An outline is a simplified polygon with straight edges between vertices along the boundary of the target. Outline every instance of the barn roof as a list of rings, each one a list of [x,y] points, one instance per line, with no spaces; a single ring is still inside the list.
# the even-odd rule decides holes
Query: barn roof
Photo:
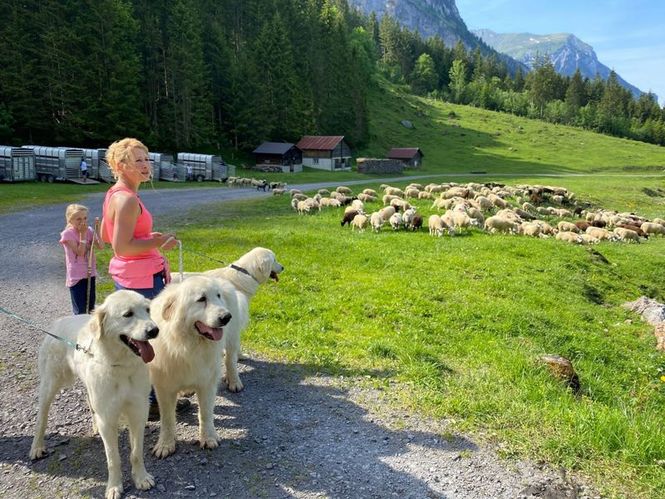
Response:
[[[290,149],[294,147],[294,143],[274,142],[264,142],[254,150],[253,153],[258,154],[277,154],[282,155],[289,151]]]
[[[412,159],[419,151],[422,156],[425,156],[420,149],[421,148],[392,148],[388,153],[387,157],[390,159]]]
[[[344,136],[303,136],[300,141],[296,144],[299,149],[304,150],[333,150],[344,138]]]

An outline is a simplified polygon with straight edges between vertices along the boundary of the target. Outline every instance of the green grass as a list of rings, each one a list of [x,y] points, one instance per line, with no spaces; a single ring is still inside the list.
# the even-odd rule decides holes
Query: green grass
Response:
[[[355,233],[340,227],[341,211],[328,211],[312,216],[296,216],[288,205],[288,198],[270,198],[264,203],[238,202],[189,213],[185,218],[161,220],[167,229],[176,229],[186,248],[228,263],[256,245],[272,248],[287,269],[279,283],[264,286],[252,303],[252,322],[243,340],[247,347],[277,360],[300,364],[319,372],[357,376],[384,390],[395,404],[435,416],[452,418],[459,429],[472,431],[492,441],[500,442],[503,456],[529,456],[585,473],[610,496],[657,497],[665,486],[665,470],[655,463],[665,458],[665,431],[661,422],[665,407],[665,357],[655,350],[652,329],[619,305],[645,294],[665,302],[665,268],[660,264],[665,247],[662,237],[637,245],[610,243],[595,246],[611,263],[601,264],[584,248],[550,240],[484,234],[476,229],[465,235],[435,239],[422,232]],[[651,199],[643,190],[661,188],[662,180],[603,178],[592,183],[578,178],[555,179],[535,178],[528,181],[592,190],[599,205],[652,210]],[[582,382],[582,395],[576,396],[549,375],[537,358],[544,354],[560,354],[572,360]],[[185,270],[194,271],[218,266],[215,262],[185,251]],[[177,255],[170,253],[172,268],[177,269]],[[428,217],[430,208],[421,202],[421,211]]]

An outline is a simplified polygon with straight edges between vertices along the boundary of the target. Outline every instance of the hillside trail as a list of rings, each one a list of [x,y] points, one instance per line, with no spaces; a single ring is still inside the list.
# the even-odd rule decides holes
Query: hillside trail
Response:
[[[236,394],[218,390],[215,425],[221,438],[220,448],[202,451],[196,443],[197,423],[195,396],[189,412],[178,415],[178,445],[176,454],[160,461],[148,452],[157,440],[159,422],[150,422],[146,428],[146,468],[156,477],[156,487],[149,491],[137,491],[129,478],[127,434],[122,432],[121,449],[126,497],[333,498],[571,498],[599,496],[581,478],[529,461],[500,459],[496,448],[476,442],[471,436],[451,432],[448,423],[397,409],[390,401],[390,389],[368,388],[367,380],[317,373],[313,367],[264,359],[250,353],[250,360],[242,361],[241,374],[246,389]],[[35,422],[38,381],[36,362],[42,333],[0,313],[0,498],[103,497],[106,478],[106,460],[100,438],[91,436],[91,420],[81,383],[60,393],[52,406],[47,431],[49,456],[33,463],[27,458]],[[64,203],[0,216],[0,306],[45,328],[55,317],[70,314],[69,296],[65,289],[62,252],[56,240],[64,224]],[[146,189],[140,194],[155,217],[155,227],[159,228],[161,218],[230,200],[258,198],[272,194],[248,189],[181,189],[161,191]],[[100,215],[102,193],[80,200],[91,208],[90,218]],[[307,189],[335,186],[328,182],[300,186]]]

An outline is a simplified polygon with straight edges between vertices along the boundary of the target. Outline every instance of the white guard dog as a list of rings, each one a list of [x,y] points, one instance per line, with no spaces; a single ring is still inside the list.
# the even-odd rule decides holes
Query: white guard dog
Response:
[[[148,415],[148,398],[150,387],[147,363],[154,359],[154,350],[148,341],[158,336],[158,328],[150,317],[150,301],[134,291],[120,290],[109,295],[101,306],[97,307],[92,315],[78,315],[59,319],[50,327],[52,333],[86,349],[76,350],[62,341],[47,336],[41,345],[38,364],[40,377],[39,406],[35,434],[29,456],[33,460],[43,457],[46,453],[44,438],[49,409],[55,396],[64,386],[71,385],[78,376],[86,387],[89,404],[93,414],[93,434],[98,430],[104,444],[107,459],[108,475],[105,498],[118,499],[123,492],[121,463],[118,446],[118,431],[121,415],[128,424],[130,435],[132,477],[137,490],[148,490],[155,484],[154,479],[145,469],[143,456],[144,430]]]
[[[229,281],[236,288],[239,311],[233,316],[238,319],[239,327],[225,332],[223,340],[225,354],[226,382],[229,390],[236,393],[244,388],[240,379],[237,367],[237,362],[240,355],[240,334],[247,326],[249,322],[249,305],[252,298],[257,292],[260,285],[271,279],[278,281],[280,273],[284,270],[284,266],[278,262],[275,253],[269,249],[259,247],[255,247],[228,266],[207,271],[203,273],[184,273],[184,279],[197,275],[205,275]],[[179,275],[174,274],[174,280],[179,280]]]
[[[175,452],[176,403],[179,392],[195,391],[199,406],[199,440],[201,448],[214,448],[218,446],[218,438],[214,425],[214,406],[218,384],[221,378],[221,364],[220,359],[224,345],[221,339],[228,334],[236,334],[239,325],[237,320],[238,306],[235,290],[231,284],[222,280],[199,275],[190,277],[182,282],[169,284],[152,302],[151,313],[160,330],[160,335],[153,343],[156,358],[150,365],[150,378],[155,389],[160,410],[160,435],[152,452],[161,459]]]

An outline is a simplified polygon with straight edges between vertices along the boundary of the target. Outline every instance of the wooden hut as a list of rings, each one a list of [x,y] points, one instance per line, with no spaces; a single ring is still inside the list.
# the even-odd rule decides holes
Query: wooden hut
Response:
[[[303,155],[301,150],[293,143],[270,142],[264,142],[253,151],[257,169],[269,171],[280,171],[284,173],[293,172],[301,172],[303,164]]]
[[[352,157],[350,148],[344,140],[344,136],[303,136],[296,146],[302,151],[303,165],[313,168],[330,171],[337,171],[350,170]]]
[[[392,159],[399,160],[403,162],[407,168],[419,168],[422,164],[424,155],[420,149],[421,148],[392,148],[388,153],[387,158]]]

